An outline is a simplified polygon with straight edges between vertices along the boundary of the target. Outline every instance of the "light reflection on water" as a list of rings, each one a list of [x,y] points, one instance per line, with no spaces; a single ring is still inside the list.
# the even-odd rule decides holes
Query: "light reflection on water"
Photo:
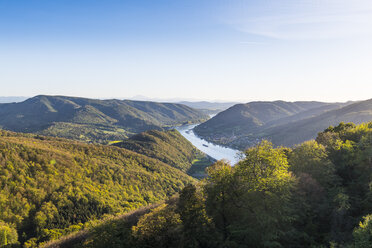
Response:
[[[241,153],[239,150],[228,148],[214,144],[200,138],[194,133],[192,129],[196,126],[198,125],[194,124],[195,125],[187,125],[175,128],[188,140],[197,148],[213,158],[217,160],[225,159],[231,162],[231,165],[235,165],[240,159]]]

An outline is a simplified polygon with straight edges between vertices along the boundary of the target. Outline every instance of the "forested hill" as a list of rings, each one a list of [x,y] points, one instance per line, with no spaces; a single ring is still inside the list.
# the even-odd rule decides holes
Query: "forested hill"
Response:
[[[205,173],[205,168],[213,163],[213,159],[203,153],[195,147],[176,130],[163,131],[151,130],[133,136],[130,138],[121,142],[115,143],[114,145],[128,149],[147,156],[155,158],[187,173],[195,177],[202,177]]]
[[[22,132],[30,132],[67,138],[78,139],[84,141],[102,142],[106,141],[119,140],[126,138],[131,134],[153,129],[187,123],[196,123],[208,119],[208,116],[196,110],[184,105],[171,103],[161,103],[140,101],[120,100],[102,100],[61,96],[48,96],[40,95],[19,103],[0,104],[0,128],[13,131]]]
[[[252,102],[245,104],[237,104],[222,112],[206,122],[198,126],[195,130],[199,135],[205,136],[214,134],[217,135],[222,134],[227,135],[228,132],[231,135],[242,133],[249,133],[254,131],[261,127],[286,117],[292,116],[302,112],[317,108],[318,109],[329,105],[330,104],[319,102],[292,102],[276,101],[274,102]],[[340,106],[335,104],[335,108]]]
[[[164,199],[178,192],[186,185],[195,181],[183,172],[158,160],[118,147],[88,144],[78,142],[65,139],[40,136],[32,134],[23,134],[0,130],[0,241],[0,245],[16,243],[17,239],[27,247],[33,247],[37,243],[57,238],[62,235],[88,226],[96,220],[108,215],[123,213]]]
[[[298,120],[271,127],[264,130],[259,136],[266,139],[270,139],[273,143],[283,145],[289,146],[303,142],[303,141],[312,139],[316,137],[318,132],[322,131],[329,126],[334,126],[341,122],[349,123],[350,122],[357,124],[372,121],[372,99],[363,101],[350,104],[341,108],[338,108],[317,114],[308,118],[299,118]]]
[[[262,139],[266,139],[270,140],[276,145],[282,145],[291,146],[316,137],[317,133],[331,125],[336,125],[340,122],[351,122],[360,123],[372,120],[372,100],[365,100],[367,101],[340,103],[304,102],[285,102],[281,101],[271,102],[255,102],[236,105],[221,113],[204,123],[196,127],[194,131],[200,136],[210,141],[242,149],[253,145]]]

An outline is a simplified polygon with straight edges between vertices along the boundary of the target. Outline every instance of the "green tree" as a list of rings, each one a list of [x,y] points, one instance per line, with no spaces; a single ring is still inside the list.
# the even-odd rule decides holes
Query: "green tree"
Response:
[[[5,223],[0,221],[0,247],[5,247],[9,245],[16,244],[18,243],[18,237],[16,229],[13,228]]]
[[[288,170],[288,163],[286,155],[288,151],[282,148],[274,148],[270,142],[263,141],[256,146],[249,149],[245,152],[245,157],[234,168],[222,161],[218,162],[208,170],[208,178],[205,188],[207,200],[207,207],[208,213],[212,216],[217,229],[221,235],[223,247],[232,247],[242,245],[247,245],[253,247],[271,247],[280,246],[279,241],[286,229],[286,225],[290,220],[290,210],[289,206],[290,194],[290,190],[294,180]]]
[[[328,157],[335,166],[335,174],[339,179],[339,183],[340,187],[329,198],[333,203],[333,207],[330,233],[333,240],[337,243],[341,244],[350,241],[352,237],[351,234],[352,229],[360,220],[364,216],[370,213],[372,205],[371,183],[372,173],[372,123],[366,123],[357,126],[351,123],[340,123],[338,126],[329,128],[318,134],[317,142],[325,146]]]
[[[259,247],[280,247],[279,241],[284,234],[291,219],[291,209],[289,208],[290,192],[293,185],[293,179],[287,167],[289,167],[286,154],[288,151],[282,148],[273,148],[272,143],[264,140],[256,146],[245,151],[245,158],[239,162],[235,169],[234,181],[240,187],[238,191],[240,196],[237,202],[240,202],[240,216],[239,221],[234,224],[233,229],[236,235],[235,239],[239,240],[243,243]]]
[[[360,222],[358,227],[354,229],[353,233],[354,243],[354,247],[357,248],[372,248],[372,215],[368,215],[363,218],[364,220]]]
[[[332,200],[338,191],[339,180],[335,173],[335,166],[330,160],[324,146],[314,141],[307,141],[296,147],[290,152],[289,159],[290,169],[296,177],[296,186],[293,191],[292,200],[292,207],[297,220],[293,221],[296,234],[294,240],[296,240],[298,245],[317,246],[329,241],[329,230],[331,230],[333,201]]]
[[[137,225],[133,227],[133,234],[136,239],[138,243],[138,247],[159,248],[170,248],[177,247],[179,244],[181,235],[180,232],[182,228],[181,224],[181,220],[179,215],[176,211],[176,206],[172,205],[163,204],[155,209],[150,213],[145,215],[139,220]]]
[[[203,197],[199,191],[198,193],[196,186],[190,184],[185,187],[181,192],[179,198],[178,207],[178,211],[180,215],[182,222],[183,229],[182,234],[183,238],[181,244],[182,242],[183,247],[195,248],[202,247],[212,247],[212,243],[214,248],[216,244],[213,244],[213,230],[211,227],[211,220],[207,216]]]
[[[231,233],[229,229],[233,221],[236,220],[236,214],[231,210],[235,207],[233,202],[232,197],[235,194],[234,189],[233,173],[233,169],[230,164],[225,161],[218,161],[207,169],[208,177],[204,186],[204,189],[206,197],[206,209],[208,213],[212,218],[215,225],[215,227],[220,235],[216,235],[215,239],[220,242],[220,246],[223,247],[228,243],[231,237]]]
[[[294,172],[295,175],[300,176],[303,174],[308,174],[319,183],[322,187],[326,188],[336,186],[338,180],[335,176],[335,166],[328,157],[326,149],[323,145],[319,144],[315,141],[307,141],[296,147],[291,152],[289,157],[290,171]]]

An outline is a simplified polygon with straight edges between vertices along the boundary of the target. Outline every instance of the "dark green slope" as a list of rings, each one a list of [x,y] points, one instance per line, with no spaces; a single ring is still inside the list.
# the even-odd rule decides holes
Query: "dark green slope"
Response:
[[[271,127],[289,123],[297,121],[308,118],[314,117],[318,115],[322,114],[328,111],[338,109],[348,105],[347,103],[328,103],[330,104],[326,104],[319,107],[312,108],[308,110],[300,112],[296,114],[276,120],[268,122],[265,126],[266,127]]]
[[[368,101],[352,103],[333,103],[311,102],[289,102],[277,101],[275,102],[254,102],[242,105],[236,105],[221,113],[204,123],[195,128],[195,132],[202,137],[210,141],[242,149],[250,146],[262,139],[268,139],[277,145],[285,145],[290,146],[315,137],[317,133],[330,125],[334,125],[342,121],[359,123],[371,120],[368,112],[370,108]],[[358,106],[363,106],[358,109],[350,106]]]
[[[357,124],[372,121],[372,99],[351,104],[344,107],[325,112],[310,118],[302,119],[293,123],[289,123],[264,130],[263,133],[255,137],[260,137],[270,139],[275,144],[288,146],[289,145],[297,144],[307,140],[314,139],[319,132],[330,126],[338,125],[338,123],[343,122],[347,123],[350,122]]]
[[[113,144],[116,146],[122,147],[150,157],[155,158],[195,177],[199,177],[203,175],[206,167],[212,164],[213,160],[195,147],[176,130],[163,131],[151,130],[133,136],[130,138],[121,142]]]
[[[294,115],[308,110],[326,105],[326,103],[316,102],[292,102],[277,101],[273,102],[253,102],[245,104],[238,104],[218,114],[211,119],[195,128],[195,132],[199,135],[208,139],[212,136],[220,137],[225,137],[251,133],[252,132],[270,123],[272,123],[280,119]]]
[[[6,225],[18,231],[21,243],[27,240],[29,243],[45,241],[81,228],[90,224],[83,224],[106,215],[122,213],[166,198],[176,193],[187,184],[193,183],[194,179],[177,169],[158,160],[118,147],[86,144],[64,139],[9,132],[0,130],[0,228]]]
[[[22,132],[34,132],[42,134],[77,139],[85,141],[102,142],[109,140],[118,140],[126,138],[131,134],[140,132],[151,129],[158,129],[169,126],[178,125],[189,122],[196,123],[204,120],[208,118],[205,114],[184,105],[169,103],[162,103],[124,100],[102,100],[60,96],[37,96],[20,103],[0,104],[0,127],[8,130]]]

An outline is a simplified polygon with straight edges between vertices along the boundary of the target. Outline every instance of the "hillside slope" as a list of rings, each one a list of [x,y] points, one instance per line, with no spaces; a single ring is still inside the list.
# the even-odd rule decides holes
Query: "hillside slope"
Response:
[[[213,160],[195,147],[176,130],[163,131],[151,130],[133,136],[126,140],[113,144],[116,146],[122,147],[150,157],[155,158],[195,177],[199,177],[204,174],[205,168],[213,163]]]
[[[325,105],[325,103],[315,102],[292,102],[276,101],[274,102],[252,102],[245,104],[238,104],[218,114],[214,117],[206,122],[196,127],[195,130],[198,135],[205,136],[212,134],[217,135],[221,134],[234,136],[237,133],[247,133],[252,132],[270,122],[296,114],[307,110]]]
[[[169,103],[162,103],[138,101],[120,100],[102,100],[60,96],[45,96],[41,95],[29,99],[23,102],[19,103],[0,104],[0,127],[7,130],[22,132],[33,132],[41,134],[77,139],[84,141],[102,142],[109,140],[118,140],[123,139],[134,133],[145,131],[151,129],[158,129],[169,126],[178,125],[189,122],[194,123],[206,120],[208,116],[196,110],[184,105]]]
[[[330,125],[334,125],[342,121],[359,123],[372,120],[370,114],[371,106],[367,101],[352,103],[333,103],[311,102],[290,102],[276,101],[274,102],[255,102],[236,105],[220,113],[206,122],[198,126],[194,130],[198,135],[210,141],[221,144],[230,146],[241,149],[251,146],[261,139],[268,139],[277,145],[284,145],[291,146],[309,139],[315,138],[317,133]],[[356,107],[347,108],[352,105]]]
[[[354,103],[341,108],[328,111],[310,118],[301,119],[292,123],[288,123],[275,127],[269,128],[258,134],[256,137],[271,139],[275,144],[286,145],[286,146],[301,143],[301,142],[315,138],[318,133],[330,126],[334,126],[341,122],[345,122],[346,123],[351,122],[358,124],[371,121],[372,119],[372,98],[370,100]]]
[[[81,228],[85,225],[89,225],[89,221],[108,215],[122,213],[162,200],[176,193],[187,184],[194,182],[194,179],[177,169],[158,160],[118,147],[86,144],[64,139],[39,136],[31,134],[23,134],[4,131],[0,131],[0,227],[6,225],[17,230],[20,234],[25,233],[18,238],[22,243],[28,240],[29,244],[53,239],[70,232]]]

